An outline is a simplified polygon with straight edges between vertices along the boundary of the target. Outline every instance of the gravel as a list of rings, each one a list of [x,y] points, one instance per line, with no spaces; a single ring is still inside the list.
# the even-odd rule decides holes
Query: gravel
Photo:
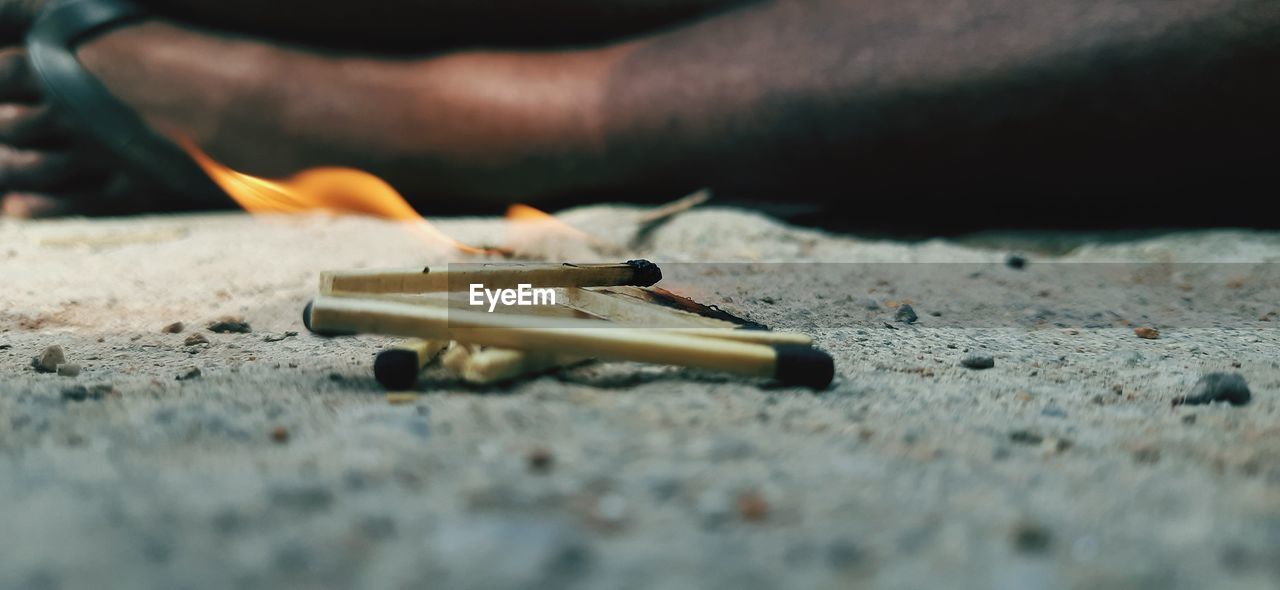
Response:
[[[298,317],[321,269],[434,266],[457,256],[382,221],[324,216],[256,220],[236,215],[0,224],[4,277],[21,277],[0,315],[0,466],[0,530],[10,542],[0,554],[0,588],[58,587],[193,588],[437,587],[448,588],[1269,588],[1277,583],[1280,471],[1279,322],[1259,320],[1275,308],[1273,274],[1232,260],[1280,259],[1280,235],[1249,232],[1199,232],[1080,241],[1074,250],[1034,248],[1027,239],[979,248],[948,240],[908,243],[834,236],[779,225],[757,216],[712,208],[688,212],[655,231],[645,256],[664,264],[664,284],[771,326],[808,333],[836,359],[837,382],[819,394],[755,379],[626,363],[600,363],[499,387],[470,388],[428,369],[413,401],[389,406],[371,373],[374,355],[394,338],[320,338],[303,331]],[[281,341],[208,332],[194,363],[180,336],[159,333],[157,318],[241,317],[261,335],[300,334]],[[665,264],[712,254],[717,260],[857,262],[794,278],[784,292],[769,263],[712,275],[707,267]],[[1251,401],[1171,409],[1168,403],[1214,372],[1247,379]],[[635,217],[635,209],[592,208],[568,213],[566,221],[604,236]],[[32,371],[29,357],[57,343],[84,369],[77,381]],[[440,230],[474,244],[504,243],[501,220],[438,222]],[[906,328],[869,302],[912,301],[945,312]],[[90,249],[56,246],[62,236],[136,235],[171,238]],[[611,260],[557,238],[545,260]],[[972,371],[956,363],[968,354],[999,354],[999,370]],[[1004,266],[1005,253],[1017,248],[1037,260],[1016,273]],[[1080,262],[1151,259],[1151,267],[1122,269]],[[1161,326],[1159,340],[1136,339],[1134,325]],[[63,400],[63,389],[84,384],[83,401]],[[196,363],[201,379],[173,380]]]

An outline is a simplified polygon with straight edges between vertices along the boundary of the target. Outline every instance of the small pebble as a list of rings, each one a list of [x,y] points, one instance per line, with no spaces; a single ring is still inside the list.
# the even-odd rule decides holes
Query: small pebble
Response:
[[[277,425],[270,432],[271,439],[275,442],[281,444],[287,443],[291,435],[286,427]]]
[[[75,377],[79,375],[81,371],[81,365],[74,363],[65,363],[57,365],[56,371],[57,375],[65,377]]]
[[[1043,553],[1051,546],[1052,537],[1048,529],[1041,525],[1031,522],[1021,522],[1014,526],[1012,533],[1012,543],[1018,551],[1026,553]]]
[[[1038,445],[1042,443],[1044,439],[1043,436],[1033,431],[1027,430],[1018,430],[1010,433],[1010,440],[1015,443],[1033,445]]]
[[[62,389],[61,396],[63,400],[79,402],[86,400],[89,395],[88,388],[78,385]]]
[[[202,374],[199,368],[195,367],[192,367],[187,370],[181,374],[176,377],[177,380],[182,381],[194,379],[201,377]]]
[[[769,506],[763,495],[755,491],[750,491],[739,495],[736,502],[738,513],[743,520],[750,522],[760,522],[767,518],[769,511]]]
[[[209,340],[202,333],[193,333],[184,340],[184,346],[194,346],[204,344],[209,344]]]
[[[895,313],[895,317],[896,321],[909,324],[913,324],[918,320],[918,316],[910,304],[904,304],[899,307]]]
[[[1027,262],[1026,258],[1017,254],[1011,254],[1006,258],[1005,263],[1010,268],[1021,270],[1026,266]]]
[[[846,539],[837,539],[830,544],[827,548],[826,555],[826,561],[829,566],[834,569],[841,570],[847,569],[859,563],[865,559],[865,552],[855,543]]]
[[[550,471],[554,464],[554,456],[549,449],[540,447],[532,450],[526,455],[526,460],[529,470],[536,473],[546,473]]]
[[[250,333],[252,330],[249,324],[243,318],[228,316],[215,321],[208,324],[207,329],[216,333]]]
[[[1061,408],[1054,405],[1049,405],[1042,409],[1041,415],[1048,417],[1061,418],[1067,418],[1067,412]]]
[[[961,359],[960,364],[964,367],[977,370],[988,369],[994,367],[994,357],[987,355],[972,354],[966,356]]]
[[[175,334],[180,333],[184,331],[185,327],[184,323],[179,321],[180,322],[174,322],[162,328],[161,332],[166,333]]]
[[[1144,339],[1158,339],[1160,336],[1158,329],[1147,327],[1139,327],[1134,330],[1135,335]]]
[[[1137,448],[1133,452],[1133,457],[1136,462],[1147,464],[1153,464],[1159,461],[1161,455],[1159,449],[1153,447],[1146,446]]]
[[[38,372],[51,373],[56,371],[58,365],[66,363],[65,354],[61,346],[57,345],[47,347],[39,356],[32,359],[32,365]]]
[[[1211,373],[1201,377],[1189,394],[1176,398],[1172,402],[1174,406],[1185,404],[1190,405],[1196,405],[1207,404],[1218,401],[1226,401],[1233,405],[1245,405],[1251,400],[1251,393],[1245,379],[1239,373]]]

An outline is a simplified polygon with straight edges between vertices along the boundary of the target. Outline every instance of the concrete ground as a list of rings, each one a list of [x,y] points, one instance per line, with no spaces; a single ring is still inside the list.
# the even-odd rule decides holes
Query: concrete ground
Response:
[[[0,224],[0,588],[914,588],[1280,588],[1280,332],[1280,233],[1218,231],[1133,235],[1025,234],[907,243],[868,240],[788,227],[755,214],[711,207],[686,213],[643,239],[632,239],[641,210],[594,206],[563,216],[594,238],[553,230],[511,231],[498,219],[445,220],[437,227],[466,243],[508,245],[527,258],[589,261],[648,257],[668,270],[668,287],[781,329],[807,331],[836,358],[837,381],[821,393],[706,372],[622,363],[594,364],[505,386],[472,388],[430,372],[417,403],[389,405],[371,375],[371,361],[388,338],[322,339],[306,334],[298,317],[320,270],[477,260],[393,224],[362,218],[253,218],[238,214]],[[1208,372],[1239,373],[1253,390],[1250,404],[1171,405]],[[55,343],[83,370],[76,378],[35,372],[30,358]],[[208,321],[240,315],[253,327],[247,334],[209,332]],[[966,369],[962,357],[991,355],[991,369]],[[1029,260],[1021,270],[1005,263],[1015,251]],[[906,303],[920,316],[910,324],[898,312]],[[1158,339],[1139,338],[1134,328],[1157,328]],[[209,344],[183,344],[196,333]]]

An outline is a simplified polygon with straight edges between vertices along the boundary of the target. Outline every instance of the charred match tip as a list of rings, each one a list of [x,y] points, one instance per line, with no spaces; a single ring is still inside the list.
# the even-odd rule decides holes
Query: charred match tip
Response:
[[[650,261],[642,259],[632,260],[626,262],[634,271],[634,277],[631,283],[632,286],[646,287],[658,283],[662,278],[662,274],[660,268],[654,263]]]
[[[403,349],[389,349],[379,353],[375,359],[374,366],[374,374],[377,381],[389,390],[403,390],[410,389],[415,386],[418,378],[420,364],[418,355],[415,351]]]
[[[830,355],[818,349],[806,345],[787,344],[774,346],[776,353],[775,378],[783,384],[804,386],[817,390],[827,389],[834,377],[834,362]]]

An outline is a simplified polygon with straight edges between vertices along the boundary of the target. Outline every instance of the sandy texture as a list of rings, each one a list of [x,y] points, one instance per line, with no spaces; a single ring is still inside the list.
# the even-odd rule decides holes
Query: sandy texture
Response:
[[[0,220],[0,588],[434,587],[439,588],[1057,588],[1275,588],[1280,582],[1280,278],[1269,263],[1280,262],[1280,234],[1223,231],[1141,236],[1011,235],[916,243],[870,241],[787,227],[752,214],[714,208],[689,212],[630,247],[637,209],[598,207],[569,212],[564,218],[598,238],[587,242],[562,233],[511,232],[498,220],[447,220],[439,228],[468,243],[514,245],[529,256],[587,261],[646,256],[664,265],[674,288],[779,328],[808,331],[837,358],[837,383],[822,394],[703,372],[620,363],[593,365],[508,386],[475,389],[429,374],[417,403],[389,406],[369,373],[373,356],[389,339],[321,339],[305,333],[298,316],[320,269],[433,264],[465,258],[396,226],[368,219],[313,217],[261,219],[230,215],[26,223]],[[1249,405],[1171,406],[1206,372],[1241,373],[1254,393]],[[35,372],[29,359],[54,343],[83,368],[77,378]],[[243,316],[253,327],[249,334],[211,333],[203,326],[224,315]],[[971,354],[992,356],[993,369],[967,369],[959,361]],[[805,262],[801,265],[698,265],[699,261]],[[1021,271],[1003,263],[1014,250],[1030,259]],[[904,302],[919,315],[915,324],[897,319]],[[1133,327],[1157,327],[1159,339],[1138,338]],[[186,324],[182,333],[161,332],[174,321]],[[184,345],[197,332],[209,344]]]

